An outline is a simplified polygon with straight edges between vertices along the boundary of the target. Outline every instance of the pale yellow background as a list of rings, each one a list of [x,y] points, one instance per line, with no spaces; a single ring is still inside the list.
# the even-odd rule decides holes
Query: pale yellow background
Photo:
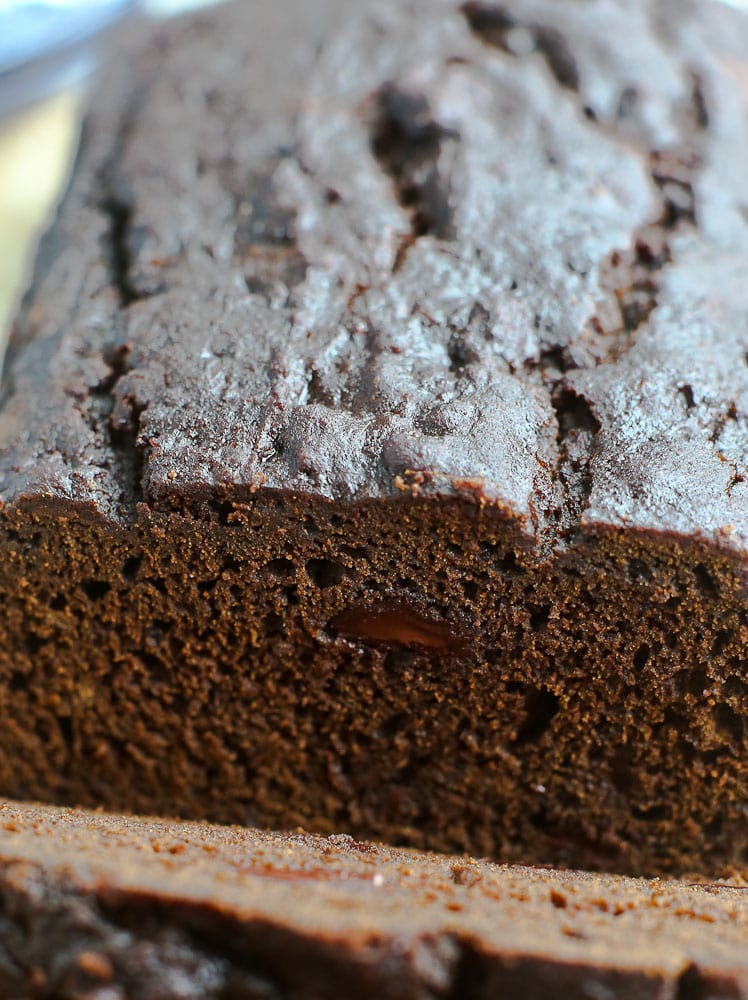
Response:
[[[69,91],[11,121],[0,131],[0,331],[6,329],[20,289],[26,275],[35,234],[46,221],[49,209],[64,182],[77,138],[78,125],[76,92]]]
[[[78,136],[78,121],[79,94],[69,91],[6,122],[0,122],[0,365],[7,329],[29,276],[31,259],[36,246],[36,239],[47,223],[58,195],[68,174]],[[144,5],[149,12],[158,16],[201,5],[206,0],[146,0]]]

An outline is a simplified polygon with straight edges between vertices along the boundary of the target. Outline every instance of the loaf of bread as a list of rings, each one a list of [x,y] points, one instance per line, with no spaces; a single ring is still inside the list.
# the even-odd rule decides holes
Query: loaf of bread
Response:
[[[345,836],[271,835],[243,829],[147,820],[4,802],[0,806],[0,989],[7,1000],[65,997],[93,1000],[343,1000],[494,1000],[603,1000],[692,1000],[748,997],[748,897],[743,886],[671,883],[482,863],[461,857],[429,855],[382,847]]]
[[[701,869],[713,875],[748,857],[748,678],[748,194],[748,28],[742,15],[705,3],[401,0],[258,0],[197,14],[137,40],[102,80],[86,123],[78,164],[10,341],[0,408],[0,791],[19,797],[368,837],[435,849],[646,874]]]

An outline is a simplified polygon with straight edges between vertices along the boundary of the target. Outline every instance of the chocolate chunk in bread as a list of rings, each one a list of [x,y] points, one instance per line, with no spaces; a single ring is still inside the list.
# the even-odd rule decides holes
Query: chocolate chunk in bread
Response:
[[[3,378],[0,447],[0,786],[9,795],[361,836],[538,863],[552,862],[643,873],[743,864],[748,856],[746,739],[748,614],[748,283],[746,20],[715,5],[521,0],[496,3],[278,1],[213,9],[147,34],[102,80],[88,117],[77,167],[16,326]]]
[[[194,823],[186,824],[7,803],[0,804],[0,950],[0,983],[5,997],[115,997],[120,1000],[275,1000],[279,998],[342,1000],[421,1000],[443,998],[527,1000],[614,998],[618,1000],[678,1000],[683,997],[743,997],[748,986],[745,940],[748,929],[748,899],[744,885],[688,884],[495,865],[467,858],[422,854],[384,847],[345,836],[281,835]]]

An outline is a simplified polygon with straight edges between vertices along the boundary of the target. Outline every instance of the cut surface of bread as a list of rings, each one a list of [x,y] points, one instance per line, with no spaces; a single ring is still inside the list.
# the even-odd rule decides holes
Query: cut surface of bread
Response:
[[[236,828],[112,815],[4,802],[0,806],[0,989],[6,998],[84,997],[93,1000],[347,1000],[355,995],[363,1000],[486,1000],[499,996],[508,1000],[635,1000],[698,1000],[748,997],[748,896],[745,888],[706,883],[697,885],[497,865],[474,860],[393,849],[343,836],[280,835]]]

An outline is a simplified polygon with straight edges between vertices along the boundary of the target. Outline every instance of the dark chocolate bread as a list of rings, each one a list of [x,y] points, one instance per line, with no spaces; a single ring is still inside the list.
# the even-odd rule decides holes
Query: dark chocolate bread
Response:
[[[75,172],[13,335],[3,380],[0,446],[0,791],[22,797],[361,836],[508,859],[648,873],[701,869],[713,874],[748,859],[748,657],[748,24],[739,14],[706,3],[402,0],[278,0],[230,5],[146,34],[100,81]]]
[[[244,829],[167,822],[4,803],[0,807],[0,989],[5,1000],[45,1000],[50,997],[102,1000],[495,1000],[699,1000],[748,998],[748,898],[745,885],[688,884],[495,865],[466,858],[418,854],[357,841],[347,836],[276,835]]]

